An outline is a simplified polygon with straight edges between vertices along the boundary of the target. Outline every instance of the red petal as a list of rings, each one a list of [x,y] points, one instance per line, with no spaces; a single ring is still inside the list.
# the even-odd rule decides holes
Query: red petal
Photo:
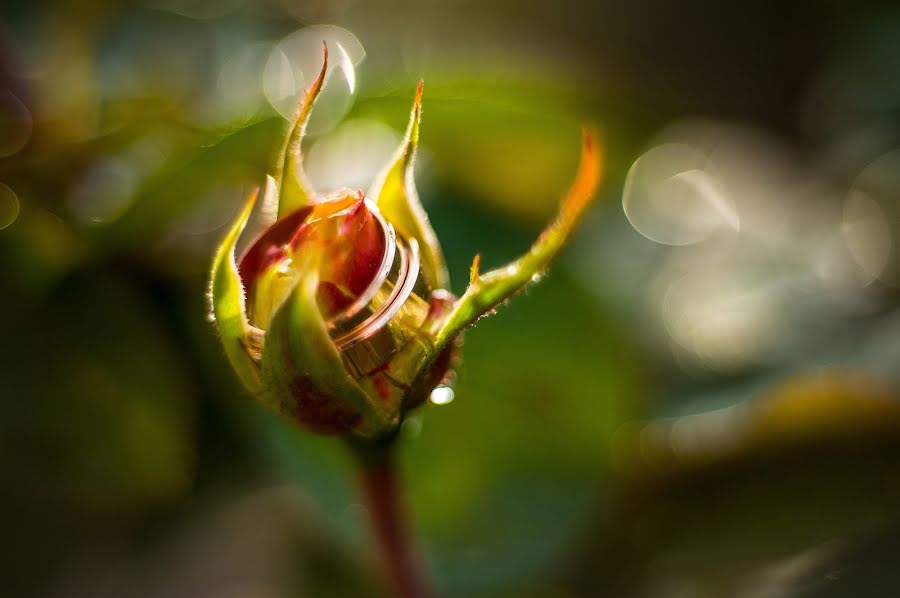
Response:
[[[318,299],[325,319],[330,318],[346,308],[370,286],[379,270],[386,246],[385,235],[379,222],[366,203],[362,191],[343,190],[335,194],[332,199],[296,211],[279,220],[264,232],[251,246],[240,261],[239,271],[248,295],[256,291],[255,283],[261,273],[291,253],[298,254],[315,242],[326,248],[321,266]]]
[[[304,207],[280,219],[262,233],[251,245],[241,259],[238,268],[245,290],[248,295],[252,293],[255,282],[260,273],[275,262],[281,260],[285,254],[284,246],[295,234],[297,230],[312,212],[313,207]]]
[[[385,249],[385,239],[380,225],[367,206],[360,191],[354,207],[329,219],[318,227],[315,233],[308,233],[308,236],[326,244],[326,254],[320,272],[321,284],[328,283],[341,293],[328,292],[328,301],[320,305],[327,318],[331,317],[347,307],[370,286],[378,272]]]
[[[351,258],[342,271],[337,273],[340,281],[356,296],[362,294],[372,281],[377,273],[385,250],[385,239],[380,226],[362,199],[358,203],[350,213],[343,227],[347,240],[353,247]]]

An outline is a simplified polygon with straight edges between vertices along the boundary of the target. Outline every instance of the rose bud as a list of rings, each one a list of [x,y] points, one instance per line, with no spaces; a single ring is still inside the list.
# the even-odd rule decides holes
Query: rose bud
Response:
[[[406,135],[398,151],[366,195],[360,190],[341,189],[324,195],[313,191],[302,169],[301,142],[309,113],[323,85],[327,67],[326,47],[322,69],[303,98],[279,157],[276,176],[267,178],[263,212],[275,217],[238,260],[234,249],[254,207],[256,192],[250,197],[216,253],[211,273],[210,292],[212,315],[227,356],[245,386],[261,400],[296,423],[317,432],[374,438],[392,435],[407,412],[423,402],[436,385],[448,382],[458,338],[463,330],[539,277],[561,250],[594,195],[601,173],[596,137],[585,129],[581,165],[556,220],[544,231],[527,254],[504,267],[481,275],[475,256],[467,290],[458,300],[451,294],[443,254],[417,195],[411,174],[419,133],[422,87],[419,83]]]

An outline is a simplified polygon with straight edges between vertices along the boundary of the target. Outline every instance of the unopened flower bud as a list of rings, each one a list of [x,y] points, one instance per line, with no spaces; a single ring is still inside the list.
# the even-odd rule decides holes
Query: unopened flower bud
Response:
[[[281,153],[276,176],[267,178],[264,201],[276,217],[237,260],[234,249],[252,211],[257,194],[252,195],[223,241],[214,260],[210,283],[212,312],[226,355],[245,386],[264,402],[297,423],[318,432],[376,437],[394,432],[405,414],[424,400],[435,386],[448,380],[457,338],[465,328],[531,282],[558,254],[594,193],[600,174],[595,137],[585,132],[583,160],[576,180],[557,218],[525,256],[501,269],[481,275],[476,257],[467,291],[458,301],[450,292],[443,254],[417,195],[412,178],[413,161],[418,140],[422,88],[420,82],[404,142],[367,195],[361,190],[341,189],[325,195],[313,192],[303,171],[300,149],[304,127],[327,72],[327,48],[321,72],[305,95]]]

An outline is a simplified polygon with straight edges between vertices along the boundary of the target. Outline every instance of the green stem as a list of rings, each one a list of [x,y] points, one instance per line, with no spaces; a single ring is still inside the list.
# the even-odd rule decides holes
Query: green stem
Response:
[[[373,532],[381,562],[396,598],[433,598],[437,595],[424,569],[421,557],[410,534],[406,516],[406,506],[403,500],[393,450],[393,442],[354,446],[360,465],[360,489],[368,509]]]

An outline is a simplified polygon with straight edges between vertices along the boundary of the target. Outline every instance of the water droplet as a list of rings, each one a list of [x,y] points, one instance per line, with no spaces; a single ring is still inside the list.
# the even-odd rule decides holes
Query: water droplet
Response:
[[[436,405],[445,405],[450,403],[455,399],[455,394],[452,388],[448,386],[438,386],[431,392],[430,401]]]

